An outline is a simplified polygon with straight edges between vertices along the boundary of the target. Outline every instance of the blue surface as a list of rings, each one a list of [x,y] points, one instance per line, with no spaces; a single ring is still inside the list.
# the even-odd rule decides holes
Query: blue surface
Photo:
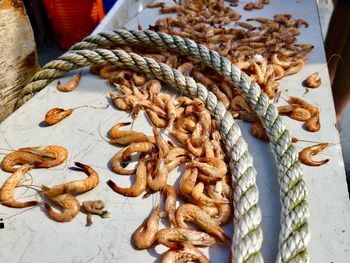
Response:
[[[104,0],[103,3],[104,10],[106,14],[109,12],[109,11],[117,1],[118,0]]]

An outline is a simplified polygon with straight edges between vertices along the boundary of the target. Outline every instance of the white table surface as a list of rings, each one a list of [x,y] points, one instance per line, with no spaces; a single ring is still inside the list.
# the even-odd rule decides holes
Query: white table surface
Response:
[[[106,94],[113,89],[103,80],[85,71],[79,87],[71,93],[60,93],[55,88],[56,80],[8,118],[0,124],[0,148],[14,148],[54,144],[65,146],[69,151],[68,164],[46,170],[31,170],[34,185],[46,184],[50,186],[67,181],[86,177],[83,173],[68,170],[77,161],[88,164],[98,171],[101,183],[93,190],[77,197],[80,202],[93,199],[103,199],[112,215],[110,219],[93,218],[94,224],[90,227],[85,227],[86,215],[81,213],[70,223],[57,223],[48,218],[41,207],[30,209],[12,209],[0,205],[0,217],[4,219],[5,228],[0,230],[0,262],[154,262],[158,254],[166,250],[159,245],[149,250],[137,251],[131,244],[132,233],[146,217],[157,202],[159,197],[155,194],[147,199],[135,198],[126,198],[112,191],[105,183],[110,178],[120,185],[128,186],[131,179],[114,174],[108,167],[108,162],[119,148],[108,144],[100,136],[98,130],[105,136],[108,130],[114,123],[132,120],[128,114],[117,110],[113,106],[106,109],[80,109],[58,124],[51,127],[41,127],[45,112],[54,107],[70,108],[85,104],[99,106],[107,104]],[[309,248],[311,262],[332,262],[337,263],[348,262],[350,255],[350,209],[340,144],[327,149],[319,158],[330,158],[330,162],[320,167],[304,167],[304,176],[309,194],[310,222],[311,237]],[[307,29],[302,28],[298,39],[300,43],[309,43],[315,45],[315,49],[309,54],[309,60],[300,72],[281,81],[282,98],[278,104],[286,104],[283,98],[290,96],[299,96],[321,108],[321,131],[314,133],[306,132],[300,123],[285,117],[283,118],[293,137],[335,143],[339,142],[339,134],[335,127],[335,116],[323,45],[315,1],[273,0],[264,9],[251,12],[240,11],[244,18],[261,16],[271,17],[276,13],[291,13],[293,16],[306,19],[310,25]],[[252,137],[249,132],[249,126],[243,123],[239,123],[245,138],[254,157],[254,163],[258,173],[258,182],[263,219],[264,242],[262,251],[266,262],[273,262],[277,252],[280,206],[276,167],[269,145]],[[321,69],[322,86],[303,95],[304,90],[300,83],[310,74]],[[215,262],[226,262],[229,246],[217,246],[202,250]],[[147,9],[140,14],[140,21],[145,29],[159,17],[157,9]],[[110,30],[114,20],[120,16],[121,9],[114,8],[98,30]],[[150,127],[142,115],[134,124],[134,129],[151,134]],[[20,200],[33,199],[34,191],[22,188],[15,192],[17,196],[25,192]],[[136,29],[138,20],[134,19],[125,26],[129,29]],[[1,171],[0,183],[3,183],[9,174]],[[224,228],[232,235],[232,228],[230,224]],[[74,72],[70,72],[62,81],[67,81]],[[171,176],[172,180],[177,180],[178,171]],[[295,146],[303,148],[309,144],[301,143]],[[1,155],[5,154],[6,150],[0,150]]]

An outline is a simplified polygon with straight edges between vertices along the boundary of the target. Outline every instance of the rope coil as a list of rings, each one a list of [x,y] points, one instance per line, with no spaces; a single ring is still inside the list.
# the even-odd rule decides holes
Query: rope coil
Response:
[[[95,48],[102,47],[107,47],[118,44],[127,45],[140,45],[167,47],[172,50],[195,58],[212,68],[238,88],[256,112],[266,129],[277,164],[280,189],[280,199],[282,204],[281,217],[281,228],[276,262],[309,262],[307,247],[309,237],[307,193],[298,158],[298,153],[291,143],[290,135],[282,121],[275,106],[271,103],[266,94],[262,92],[257,83],[251,81],[248,75],[216,52],[191,40],[185,40],[180,37],[151,31],[135,31],[117,30],[113,32],[103,32],[95,36],[91,36],[73,46],[72,50],[85,49],[78,51],[72,51],[46,65],[43,70],[35,75],[32,82],[23,89],[22,96],[17,105],[22,104],[54,79],[63,76],[66,71],[93,64],[107,64],[122,65],[148,73],[182,91],[186,91],[191,97],[197,96],[204,101],[208,109],[212,112],[219,123],[220,130],[226,143],[232,161],[236,161],[235,165],[229,163],[234,174],[235,192],[235,210],[234,217],[235,231],[232,245],[234,262],[263,262],[260,251],[262,239],[262,233],[260,228],[261,214],[257,203],[258,193],[255,181],[256,172],[252,165],[252,159],[247,150],[247,146],[241,136],[240,130],[234,123],[233,117],[225,109],[213,94],[189,77],[182,76],[179,72],[149,58],[143,58],[135,54],[121,51],[110,51]],[[240,189],[242,178],[247,178],[245,183],[249,182],[250,188]],[[245,199],[249,189],[249,198],[257,202],[250,203]],[[251,187],[257,190],[251,193]],[[86,49],[96,49],[90,51]],[[229,123],[233,123],[230,128]]]

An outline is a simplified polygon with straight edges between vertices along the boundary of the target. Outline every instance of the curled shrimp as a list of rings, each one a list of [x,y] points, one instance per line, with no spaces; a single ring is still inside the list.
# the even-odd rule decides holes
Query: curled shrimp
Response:
[[[294,65],[289,68],[284,72],[284,76],[288,76],[294,74],[295,74],[301,70],[301,69],[304,65],[304,60],[300,59],[296,60],[298,61],[295,61]]]
[[[162,117],[158,116],[157,113],[156,113],[151,110],[146,109],[147,116],[150,120],[152,122],[153,126],[160,128],[165,128],[167,126],[168,122],[167,120]]]
[[[69,82],[65,84],[61,84],[61,83],[59,80],[57,83],[57,87],[56,85],[57,90],[61,91],[62,92],[69,92],[74,90],[78,85],[80,81],[82,74],[82,69],[80,72],[73,75]]]
[[[321,84],[321,79],[318,72],[316,72],[307,77],[307,79],[305,81],[306,86],[310,88],[318,88]]]
[[[306,121],[312,117],[310,112],[307,109],[303,108],[297,108],[295,109],[294,109],[290,112],[289,117],[295,120],[302,121]]]
[[[190,159],[186,156],[180,156],[176,158],[171,161],[170,161],[167,163],[166,164],[169,174],[170,172],[181,164],[188,161]]]
[[[122,131],[121,132],[120,127],[127,126],[131,124],[130,122],[125,122],[127,123],[119,123],[115,125],[109,130],[109,134],[111,138],[110,143],[115,144],[125,145],[129,145],[132,143],[143,142],[147,142],[154,143],[155,141],[153,137],[147,136],[144,134],[140,132],[132,131]]]
[[[209,215],[196,205],[190,204],[184,204],[180,206],[176,209],[176,214],[177,226],[187,229],[189,228],[185,222],[186,221],[192,222],[208,233],[217,237],[223,242],[229,242],[230,240],[225,234],[222,228],[215,222],[213,220]]]
[[[45,194],[51,190],[47,187],[43,187],[43,191],[46,197],[53,202],[58,205],[63,209],[62,213],[55,212],[51,206],[47,203],[44,204],[45,207],[47,211],[48,216],[52,219],[58,222],[68,222],[72,220],[79,212],[80,210],[80,206],[79,202],[73,195],[66,193],[67,194],[57,195],[53,195]]]
[[[50,188],[46,186],[41,187],[44,189],[50,189],[45,194],[52,196],[59,195],[67,193],[72,193],[79,194],[84,193],[93,189],[98,185],[99,181],[99,177],[97,172],[89,166],[88,165],[77,162],[75,162],[75,165],[80,168],[81,168],[84,173],[88,176],[88,178],[81,180],[77,180],[61,184]]]
[[[198,161],[193,159],[192,164],[195,168],[196,167],[205,174],[212,177],[221,178],[225,176],[227,172],[227,168],[226,163],[222,160],[218,158],[199,158]]]
[[[164,186],[162,190],[166,198],[165,199],[165,206],[164,208],[167,214],[169,220],[172,225],[175,226],[177,225],[175,216],[176,206],[176,192],[175,188],[168,184]]]
[[[115,106],[116,107],[121,110],[125,110],[124,111],[129,109],[130,107],[131,106],[127,103],[126,103],[125,99],[118,96],[111,92],[110,91],[109,96]]]
[[[256,120],[251,126],[251,131],[253,135],[257,138],[261,140],[267,141],[269,140],[265,129],[261,123],[261,121],[260,120]]]
[[[117,185],[111,180],[107,180],[107,185],[114,191],[122,195],[132,197],[136,197],[140,195],[146,190],[147,182],[147,166],[146,168],[147,158],[142,158],[136,170],[136,179],[134,183],[131,187],[127,188],[122,188]]]
[[[129,163],[124,161],[126,160],[123,160],[122,155],[125,150],[126,149],[121,149],[123,150],[118,151],[113,157],[111,161],[111,167],[114,172],[118,174],[125,175],[130,175],[135,174],[136,170],[134,169],[127,169],[125,168],[128,164]]]
[[[288,114],[292,111],[300,107],[300,105],[298,104],[288,104],[290,105],[279,106],[277,107],[279,114]]]
[[[305,122],[305,126],[307,130],[311,132],[315,132],[319,131],[321,126],[319,116],[319,114],[316,114],[316,115],[312,117]]]
[[[196,123],[192,120],[189,118],[182,116],[180,117],[179,117],[175,124],[176,129],[180,131],[185,133],[189,132],[193,132],[196,126]]]
[[[299,104],[300,106],[301,107],[308,110],[312,115],[316,115],[320,113],[319,109],[318,108],[314,106],[302,99],[295,97],[292,96],[288,98],[288,102],[292,104]]]
[[[148,153],[152,152],[155,148],[155,146],[153,143],[145,142],[140,142],[138,143],[133,143],[128,146],[122,153],[122,157],[121,155],[122,160],[126,160],[130,158],[130,156],[134,153]]]
[[[169,121],[168,122],[167,126],[168,128],[172,128],[174,122],[176,118],[175,98],[175,95],[173,95],[167,100],[166,105],[167,116]]]
[[[190,139],[187,133],[183,132],[180,131],[175,128],[173,128],[173,129],[169,131],[170,135],[171,135],[177,139],[182,145],[186,145],[188,140]]]
[[[193,190],[191,194],[194,201],[198,204],[208,206],[213,206],[217,204],[227,204],[230,202],[227,200],[221,199],[223,198],[217,199],[211,198],[205,195],[204,196],[203,190],[204,192],[204,185],[202,182],[198,182],[200,183],[197,183]]]
[[[22,208],[30,206],[34,206],[38,204],[38,202],[36,201],[30,201],[22,202],[16,201],[14,197],[14,193],[15,187],[19,185],[22,180],[24,175],[31,167],[29,164],[25,164],[19,168],[5,181],[0,190],[0,201],[2,205],[14,208]]]
[[[184,149],[180,147],[175,147],[173,148],[172,148],[166,156],[165,158],[165,162],[168,163],[169,163],[177,158],[182,156],[186,156],[188,152]]]
[[[216,243],[216,239],[204,232],[187,229],[175,227],[173,228],[165,228],[158,231],[156,235],[156,239],[157,243],[161,244],[170,248],[175,246],[180,243],[183,244],[190,244],[196,246],[206,247],[214,245]]]
[[[160,208],[158,204],[153,210],[150,216],[142,223],[140,227],[139,226],[133,235],[133,241],[135,246],[139,249],[146,249],[151,247],[155,240],[156,235],[158,231],[159,224],[160,218]]]
[[[303,164],[311,166],[319,166],[324,164],[328,162],[329,160],[330,159],[325,159],[320,161],[316,161],[312,159],[312,157],[321,151],[330,146],[330,144],[328,143],[321,143],[316,145],[315,145],[308,147],[307,147],[300,152],[299,155],[299,159]]]
[[[190,75],[193,69],[193,67],[194,67],[192,62],[186,62],[182,64],[177,68],[178,72],[179,70],[183,75],[188,76]]]
[[[167,183],[168,175],[169,172],[166,163],[165,165],[164,157],[160,155],[157,161],[155,170],[154,175],[151,174],[147,174],[147,183],[148,187],[154,191],[158,191],[162,189],[166,184]]]
[[[156,144],[159,150],[161,156],[165,156],[170,152],[171,148],[168,143],[164,140],[160,133],[159,129],[158,129],[154,127],[153,126],[152,130],[155,138]]]
[[[74,109],[67,109],[67,110],[60,108],[53,108],[47,112],[45,116],[45,120],[46,124],[50,126],[55,124],[59,122],[70,115],[74,112]]]
[[[15,166],[17,165],[30,164],[37,168],[48,168],[57,166],[61,164],[67,160],[68,155],[68,151],[63,147],[55,145],[51,145],[47,146],[31,147],[20,148],[13,152],[5,156],[1,163],[2,169],[7,172],[15,172],[16,170]]]
[[[198,146],[199,147],[194,146],[191,139],[189,137],[186,142],[186,145],[189,152],[195,156],[198,157],[202,156],[204,152],[204,149],[202,145]]]
[[[160,260],[160,263],[168,263],[187,262],[211,263],[210,262],[210,260],[199,250],[195,247],[191,245],[187,244],[178,244],[176,248],[168,250],[168,251],[163,254]]]
[[[198,173],[198,169],[193,167],[188,167],[183,174],[180,180],[179,185],[179,189],[181,194],[185,196],[190,195],[192,192],[196,184]]]

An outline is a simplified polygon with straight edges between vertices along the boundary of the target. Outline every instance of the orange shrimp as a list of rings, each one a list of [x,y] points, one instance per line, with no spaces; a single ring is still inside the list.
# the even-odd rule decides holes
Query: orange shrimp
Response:
[[[80,205],[78,200],[72,195],[67,193],[68,194],[57,195],[53,195],[53,196],[46,194],[45,195],[47,198],[53,202],[61,207],[62,207],[63,212],[61,213],[55,212],[51,206],[47,203],[44,204],[45,207],[47,211],[48,216],[52,219],[58,222],[68,222],[72,220],[79,213],[80,209]],[[43,192],[49,192],[51,188],[43,187]]]
[[[305,122],[305,126],[308,131],[312,132],[316,132],[320,130],[321,126],[319,116],[319,114],[316,114],[316,115],[312,117]]]
[[[206,247],[214,245],[216,242],[215,238],[211,236],[204,232],[187,229],[175,227],[170,228],[165,228],[158,231],[156,235],[156,242],[165,246],[171,248],[175,246],[180,243],[183,244],[190,244],[196,246]]]
[[[55,186],[50,188],[46,186],[42,186],[43,189],[50,189],[45,193],[49,196],[53,196],[60,195],[67,193],[72,193],[79,194],[84,193],[93,189],[98,185],[99,181],[99,177],[97,172],[89,166],[88,165],[77,162],[75,162],[75,165],[80,168],[81,168],[84,173],[88,176],[88,178],[83,180],[78,180],[72,181]]]
[[[69,82],[65,84],[61,84],[61,83],[59,80],[57,83],[57,87],[56,85],[57,90],[61,91],[62,92],[69,92],[74,90],[78,85],[80,81],[82,74],[82,69],[80,72],[73,75]]]
[[[306,121],[312,117],[310,112],[307,109],[303,108],[298,108],[294,109],[290,112],[289,117],[295,120],[302,121],[302,122]]]
[[[145,249],[150,248],[153,244],[155,240],[157,232],[158,232],[160,217],[160,207],[158,204],[153,210],[151,214],[141,225],[134,233],[133,236],[133,241],[135,246],[139,249]]]
[[[169,128],[171,129],[176,118],[176,112],[175,103],[175,99],[176,95],[174,95],[170,97],[171,98],[167,100],[166,105],[167,117],[169,121],[168,120],[167,128]]]
[[[127,148],[126,147],[122,153],[122,157],[121,155],[122,160],[126,160],[130,158],[130,156],[134,153],[148,153],[152,152],[155,148],[155,146],[153,143],[145,142],[137,142],[139,143],[134,143],[130,144]]]
[[[166,198],[165,201],[165,206],[164,208],[166,212],[170,223],[174,226],[178,225],[177,224],[175,216],[176,206],[176,201],[177,197],[175,188],[168,184],[163,187],[162,191]]]
[[[193,166],[198,168],[200,170],[205,174],[212,177],[221,178],[225,176],[227,172],[227,168],[226,163],[222,160],[218,158],[199,158],[197,162],[197,160],[193,160],[192,163]]]
[[[125,122],[127,123],[119,123],[115,125],[109,130],[109,134],[111,138],[110,143],[114,144],[127,145],[128,145],[135,142],[135,143],[140,142],[146,142],[155,143],[155,142],[154,138],[150,136],[146,136],[146,135],[140,132],[132,131],[122,131],[121,132],[120,127],[127,126],[131,124],[130,122]]]
[[[36,201],[30,201],[22,202],[16,201],[14,197],[14,193],[15,187],[19,185],[24,175],[31,167],[29,164],[24,164],[24,165],[17,169],[4,183],[0,190],[0,201],[2,205],[14,208],[22,208],[30,206],[34,206],[38,204],[38,202]]]
[[[204,185],[202,182],[198,182],[200,183],[197,183],[193,190],[191,194],[193,199],[196,203],[197,204],[208,206],[212,206],[220,204],[227,204],[230,202],[227,200],[221,199],[223,198],[217,199],[211,198],[207,196],[203,193],[204,189]]]
[[[251,126],[251,131],[253,135],[257,138],[261,140],[267,141],[269,140],[265,129],[261,123],[261,121],[260,120],[256,120]]]
[[[185,222],[185,221],[189,221],[197,225],[208,233],[219,238],[224,243],[231,241],[225,234],[222,228],[215,222],[213,220],[209,215],[196,205],[190,204],[184,204],[180,206],[176,209],[176,214],[177,226],[187,229],[189,228]]]
[[[45,120],[46,124],[50,126],[55,124],[59,122],[70,115],[74,112],[74,109],[67,109],[67,110],[60,108],[53,108],[47,112],[45,116]]]
[[[168,263],[187,262],[211,263],[209,262],[212,262],[199,250],[195,247],[191,245],[187,244],[177,244],[176,248],[168,250],[167,252],[163,254],[160,260],[160,263]]]
[[[158,116],[157,113],[156,113],[151,110],[146,109],[147,116],[151,122],[152,122],[153,126],[160,128],[165,128],[167,126],[168,122],[167,120],[162,117]]]
[[[135,174],[136,170],[134,169],[128,169],[124,168],[127,166],[128,162],[125,162],[125,159],[122,158],[123,153],[125,150],[126,149],[122,149],[115,154],[112,159],[111,162],[112,169],[115,173],[123,175],[130,175]]]
[[[310,88],[318,88],[321,84],[321,79],[318,72],[316,72],[314,73],[309,76],[308,77],[305,81],[306,86]]]
[[[1,166],[4,171],[12,173],[16,171],[15,165],[31,164],[34,168],[48,168],[57,166],[61,164],[67,160],[68,155],[68,151],[63,147],[55,145],[50,145],[48,146],[32,147],[20,148],[13,152],[5,156],[1,163]]]
[[[158,128],[153,127],[152,130],[155,138],[156,144],[159,150],[161,156],[165,156],[170,152],[171,148],[167,142],[163,139]]]
[[[147,177],[147,183],[148,187],[154,191],[158,191],[162,189],[166,184],[167,183],[168,175],[169,172],[166,163],[165,165],[164,157],[161,155],[160,155],[157,160],[156,166],[154,174],[154,179],[152,175],[153,174],[148,174]]]
[[[136,170],[136,179],[134,183],[131,187],[127,188],[122,188],[117,185],[111,180],[107,180],[107,185],[114,191],[122,195],[132,197],[136,197],[140,195],[146,190],[147,182],[147,169],[146,164],[148,160],[146,158],[142,158]]]
[[[300,152],[299,155],[299,159],[303,164],[311,166],[319,166],[324,164],[328,162],[329,160],[330,159],[325,159],[320,161],[316,161],[312,159],[312,157],[321,151],[330,146],[330,144],[328,143],[321,143],[316,145],[315,145],[308,147],[307,147]]]

